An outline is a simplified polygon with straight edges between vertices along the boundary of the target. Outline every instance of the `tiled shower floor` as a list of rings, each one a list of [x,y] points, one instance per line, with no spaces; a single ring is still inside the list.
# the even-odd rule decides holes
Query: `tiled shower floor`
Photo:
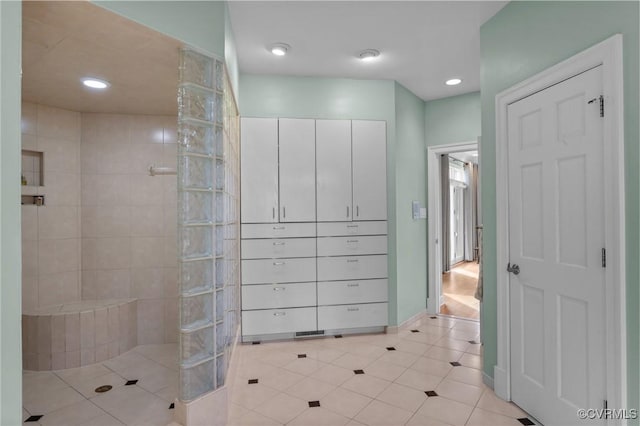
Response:
[[[173,410],[169,408],[177,394],[178,374],[176,358],[177,348],[175,344],[165,345],[143,345],[108,361],[84,367],[50,372],[33,372],[25,371],[23,377],[23,420],[32,419],[24,425],[78,426],[166,425],[173,420]],[[112,389],[104,393],[96,393],[95,389],[102,385],[111,385]],[[34,421],[37,416],[43,416]]]
[[[303,426],[382,425],[386,426],[405,425],[417,426],[450,425],[484,426],[505,425],[521,426],[526,414],[513,404],[502,401],[482,381],[478,323],[443,317],[428,317],[395,334],[383,334],[324,338],[237,346],[238,366],[229,407],[229,425],[298,425]],[[24,419],[34,415],[44,415],[37,421],[25,425],[87,426],[138,425],[164,426],[172,422],[173,410],[169,408],[177,392],[176,345],[144,345],[106,362],[86,367],[52,372],[24,372]],[[112,385],[113,389],[103,394],[96,394],[94,388],[105,384]],[[126,385],[127,380],[139,380],[134,384]]]

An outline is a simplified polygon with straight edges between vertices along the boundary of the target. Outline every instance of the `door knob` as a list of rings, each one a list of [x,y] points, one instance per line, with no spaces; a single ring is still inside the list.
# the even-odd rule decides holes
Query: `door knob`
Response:
[[[519,265],[515,264],[511,265],[513,264],[508,263],[507,270],[507,272],[514,273],[512,274],[517,275],[520,273],[520,269]]]

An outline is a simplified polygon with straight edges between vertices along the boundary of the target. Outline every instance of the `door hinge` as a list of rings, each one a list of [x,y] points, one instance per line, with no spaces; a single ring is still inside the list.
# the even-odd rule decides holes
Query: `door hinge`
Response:
[[[606,268],[606,249],[604,248],[601,249],[602,267],[605,268]]]
[[[600,117],[604,117],[604,96],[600,94],[599,98],[594,98],[589,101],[588,100],[588,104],[591,104],[597,101],[599,101],[600,109]]]

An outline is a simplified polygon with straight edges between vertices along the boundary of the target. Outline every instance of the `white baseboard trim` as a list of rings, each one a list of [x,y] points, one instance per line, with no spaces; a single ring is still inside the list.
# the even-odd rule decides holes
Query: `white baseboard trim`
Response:
[[[386,326],[386,334],[398,334],[399,329],[407,327],[425,318],[429,314],[426,309],[421,310],[423,311],[417,313],[401,323],[400,325],[396,326]]]
[[[494,365],[494,379],[493,377],[494,385],[494,391],[497,396],[504,400],[509,401],[510,397],[508,387],[507,373],[504,369]]]
[[[483,383],[488,387],[492,389],[494,389],[494,381],[493,377],[489,376],[488,374],[483,371],[482,374]]]

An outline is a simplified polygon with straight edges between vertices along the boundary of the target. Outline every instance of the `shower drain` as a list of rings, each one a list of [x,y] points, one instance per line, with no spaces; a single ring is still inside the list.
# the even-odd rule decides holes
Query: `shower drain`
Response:
[[[108,391],[112,389],[112,386],[110,385],[104,385],[97,387],[95,390],[95,392],[99,393],[103,393]]]

